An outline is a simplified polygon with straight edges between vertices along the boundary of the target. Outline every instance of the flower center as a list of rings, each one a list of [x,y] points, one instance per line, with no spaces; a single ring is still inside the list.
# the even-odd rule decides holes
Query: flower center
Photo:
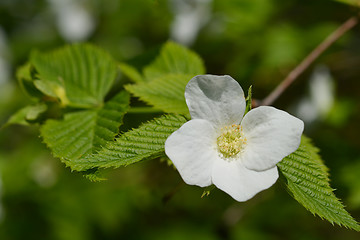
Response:
[[[232,124],[234,125],[223,127],[225,128],[221,128],[221,134],[217,139],[218,150],[221,154],[221,156],[227,159],[234,157],[234,156],[243,151],[244,147],[244,145],[246,145],[247,140],[243,135],[243,131],[241,126],[240,125]]]

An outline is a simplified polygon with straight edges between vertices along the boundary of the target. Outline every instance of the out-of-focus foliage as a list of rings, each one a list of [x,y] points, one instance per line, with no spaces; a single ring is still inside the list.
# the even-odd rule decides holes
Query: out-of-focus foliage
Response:
[[[358,239],[358,233],[337,227],[314,217],[291,198],[278,184],[245,203],[237,203],[221,191],[213,190],[209,197],[200,198],[203,189],[182,184],[177,172],[157,161],[146,162],[120,169],[108,176],[109,181],[100,183],[92,183],[78,174],[72,172],[57,160],[52,158],[39,136],[37,127],[11,126],[0,131],[0,239],[229,239]],[[253,84],[253,98],[260,99],[267,95],[300,60],[341,23],[357,12],[353,7],[334,1],[231,0],[227,1],[209,1],[209,17],[191,48],[203,58],[208,72],[214,74],[230,74],[246,88]],[[70,1],[40,0],[36,1],[20,0],[2,0],[0,4],[0,74],[8,72],[7,78],[0,77],[0,123],[4,123],[10,115],[30,101],[21,91],[15,79],[15,69],[24,64],[32,50],[37,48],[41,52],[52,49],[79,38],[71,38],[61,30],[61,16],[69,17],[56,2],[77,3],[92,21],[94,28],[82,36],[82,40],[87,40],[106,49],[115,59],[136,66],[138,71],[153,60],[159,51],[159,46],[169,39],[171,22],[175,18],[170,7],[171,1],[159,0],[138,0],[134,1],[116,0],[105,1],[96,0]],[[360,144],[359,134],[360,98],[358,93],[360,73],[359,26],[348,33],[323,54],[316,63],[327,64],[335,81],[335,99],[328,115],[306,126],[307,133],[321,150],[322,157],[331,171],[332,185],[355,219],[360,220],[358,165]],[[307,82],[312,71],[312,66],[274,105],[285,109],[305,95]],[[140,122],[155,117],[156,113],[141,114],[133,113],[125,117],[123,131],[139,126]],[[131,99],[134,105],[143,106],[137,99]],[[56,115],[58,111],[50,106],[51,114]],[[123,74],[122,81],[128,80]]]
[[[360,1],[358,0],[334,0],[340,2],[350,5],[352,5],[358,7],[360,7]]]

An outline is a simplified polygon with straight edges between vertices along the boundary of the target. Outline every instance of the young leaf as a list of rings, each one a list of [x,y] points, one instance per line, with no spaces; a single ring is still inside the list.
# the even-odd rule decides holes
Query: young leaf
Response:
[[[42,136],[44,141],[51,150],[54,156],[69,161],[82,157],[98,149],[109,141],[112,141],[118,132],[118,129],[122,122],[123,117],[128,108],[129,102],[129,93],[122,91],[112,99],[105,104],[103,108],[99,109],[79,111],[65,114],[63,120],[47,120],[40,130]]]
[[[205,73],[205,68],[202,59],[195,53],[180,45],[173,42],[167,42],[161,50],[160,54],[155,60],[155,61],[144,69],[144,73],[146,80],[150,81],[161,77],[166,74],[185,74],[192,75],[193,78],[196,75],[200,75]]]
[[[299,149],[285,158],[280,162],[277,165],[286,180],[286,184],[290,192],[296,200],[312,213],[317,215],[327,220],[332,223],[359,231],[360,227],[359,225],[344,208],[341,202],[336,197],[330,185],[326,166],[323,163],[318,153],[319,150],[313,146],[309,138],[303,136]]]
[[[164,155],[164,144],[168,136],[184,124],[187,120],[186,118],[180,115],[165,115],[161,117],[150,121],[137,128],[123,134],[114,141],[109,143],[99,151],[84,158],[80,158],[70,161],[66,161],[66,164],[71,167],[72,170],[83,171],[94,168],[104,168],[125,166],[137,162],[150,159],[153,159]]]
[[[104,97],[109,90],[117,74],[117,67],[115,62],[107,53],[100,49],[88,44],[74,44],[62,48],[49,53],[44,53],[34,52],[31,56],[31,62],[38,73],[38,79],[35,83],[36,87],[45,94],[59,98],[64,106],[68,106],[83,107],[87,108],[95,106],[102,106]]]
[[[44,80],[34,80],[33,83],[36,87],[39,90],[44,94],[51,97],[55,98],[59,98],[61,102],[63,105],[64,106],[68,105],[70,103],[66,95],[66,92],[63,86],[62,85],[55,82]]]
[[[47,110],[47,105],[44,103],[38,103],[33,105],[29,105],[19,110],[14,114],[8,120],[3,127],[5,127],[13,124],[28,125],[31,123],[28,121],[35,121],[39,116],[39,115]]]
[[[121,73],[128,77],[129,79],[136,83],[145,82],[144,78],[143,77],[138,71],[138,70],[130,65],[129,65],[125,63],[120,63],[119,66]]]
[[[188,108],[186,104],[184,94],[186,85],[193,75],[176,74],[168,74],[149,82],[147,82],[130,85],[126,85],[125,88],[134,95],[140,98],[140,99],[156,108],[163,110],[165,112],[184,114],[189,114]]]
[[[34,70],[32,65],[28,62],[22,66],[17,69],[16,73],[16,77],[18,80],[20,86],[25,93],[30,97],[34,99],[37,99],[42,97],[43,95],[35,86],[34,84],[33,73]]]

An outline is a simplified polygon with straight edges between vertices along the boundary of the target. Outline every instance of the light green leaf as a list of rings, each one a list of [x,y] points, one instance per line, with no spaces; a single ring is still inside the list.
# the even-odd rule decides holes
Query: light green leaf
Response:
[[[332,223],[359,231],[360,227],[359,225],[344,208],[341,202],[337,199],[330,186],[327,169],[318,154],[318,149],[314,147],[309,138],[303,136],[299,149],[285,158],[280,162],[277,165],[286,180],[286,184],[290,192],[296,200],[312,213],[317,215],[327,220]]]
[[[121,73],[128,77],[129,79],[136,83],[144,82],[145,81],[143,77],[138,71],[137,69],[125,63],[120,63],[119,66]]]
[[[75,159],[84,157],[85,155],[97,150],[109,141],[113,141],[114,137],[118,134],[119,127],[122,123],[122,119],[128,108],[129,102],[129,93],[122,91],[112,99],[105,104],[103,108],[91,110],[84,110],[65,114],[63,120],[47,120],[40,130],[42,136],[44,141],[51,150],[54,156],[68,162],[74,161]]]
[[[185,74],[192,75],[193,78],[196,75],[200,75],[205,73],[205,68],[202,60],[197,54],[182,46],[173,42],[167,42],[162,48],[159,56],[155,60],[155,61],[144,69],[144,74],[147,81],[150,81],[161,77],[167,74]]]
[[[45,94],[59,98],[61,102],[64,106],[69,106],[89,108],[102,105],[105,96],[109,90],[117,75],[117,67],[115,62],[109,54],[94,46],[87,44],[74,44],[62,48],[49,53],[44,53],[34,52],[31,56],[31,62],[38,73],[38,79],[35,83],[36,87]]]
[[[47,109],[47,105],[44,103],[40,103],[30,106],[29,107],[28,111],[26,112],[25,119],[29,121],[33,121],[37,119],[41,113],[44,113]]]
[[[164,112],[184,114],[189,114],[188,108],[186,104],[184,94],[186,85],[193,75],[178,74],[167,74],[152,81],[130,85],[126,85],[125,88],[134,95],[140,98],[140,99],[156,108],[163,110]]]
[[[164,115],[164,116],[150,121],[142,125],[138,128],[127,132],[123,134],[114,141],[109,143],[99,151],[84,158],[79,158],[73,161],[66,162],[67,165],[71,167],[72,170],[83,171],[94,168],[107,168],[111,167],[115,168],[135,163],[140,161],[152,159],[163,156],[164,154],[164,144],[168,136],[175,131],[187,121],[187,119],[180,115]]]
[[[69,104],[69,100],[67,99],[65,90],[62,85],[55,82],[44,80],[34,80],[33,83],[36,87],[39,90],[46,95],[55,98],[59,98],[62,104],[65,106]]]
[[[5,127],[14,124],[26,125],[30,125],[30,121],[35,121],[39,116],[47,110],[47,105],[44,103],[38,103],[36,104],[27,106],[19,110],[14,114],[10,117],[6,124],[2,127]]]

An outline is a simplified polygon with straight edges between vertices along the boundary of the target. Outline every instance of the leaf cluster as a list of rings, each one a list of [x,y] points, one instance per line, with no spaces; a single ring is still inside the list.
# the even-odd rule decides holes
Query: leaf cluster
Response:
[[[146,160],[166,157],[164,153],[164,144],[169,135],[175,131],[190,118],[184,97],[184,90],[189,80],[196,75],[205,74],[205,68],[202,60],[197,54],[173,42],[167,42],[162,48],[159,55],[149,65],[144,67],[141,71],[129,64],[116,62],[108,53],[92,45],[86,44],[77,44],[66,46],[48,53],[32,52],[28,63],[18,69],[17,77],[22,88],[30,97],[33,103],[21,109],[10,118],[6,125],[15,124],[39,124],[41,137],[52,153],[74,171],[82,172],[87,178],[93,181],[102,180],[100,169],[116,168]],[[278,165],[284,181],[291,195],[309,211],[331,222],[360,231],[359,225],[344,209],[343,205],[335,196],[329,182],[328,171],[312,142],[304,136],[299,149],[282,160]],[[130,106],[130,94],[163,113],[163,115],[147,122],[134,129],[130,129],[124,132],[119,131],[126,113],[136,110]],[[110,91],[118,77],[119,70],[131,83],[125,84],[117,94],[109,96]],[[251,87],[248,92],[246,112],[251,110]],[[205,194],[209,195],[209,189]]]

